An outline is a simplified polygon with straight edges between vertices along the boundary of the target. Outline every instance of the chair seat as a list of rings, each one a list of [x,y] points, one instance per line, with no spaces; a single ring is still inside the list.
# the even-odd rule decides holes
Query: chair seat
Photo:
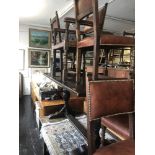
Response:
[[[125,140],[115,143],[109,145],[101,148],[96,151],[93,155],[134,155],[135,153],[135,148],[134,141],[130,139],[126,140]]]
[[[119,115],[107,117],[102,117],[101,119],[101,123],[104,127],[105,126],[111,130],[115,133],[117,133],[121,138],[125,139],[129,138],[130,135],[129,130],[129,119],[128,114],[122,114],[124,115]]]
[[[103,46],[114,46],[114,47],[116,46],[121,47],[134,46],[134,42],[135,42],[134,38],[121,36],[111,35],[101,35],[100,40],[100,45]],[[89,37],[85,38],[82,40],[78,42],[78,48],[82,48],[94,46],[94,37]]]

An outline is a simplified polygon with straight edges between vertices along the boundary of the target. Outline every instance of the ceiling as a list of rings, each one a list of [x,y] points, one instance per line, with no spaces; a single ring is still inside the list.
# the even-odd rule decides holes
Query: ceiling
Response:
[[[50,26],[49,19],[54,17],[55,15],[55,11],[58,11],[58,14],[60,18],[61,24],[62,27],[63,25],[63,18],[67,16],[68,17],[74,17],[74,0],[20,0],[20,7],[19,22],[21,25],[38,26],[50,28]],[[105,30],[112,31],[112,32],[120,34],[121,33],[125,30],[130,32],[134,32],[135,28],[135,0],[98,0],[99,2],[99,7],[104,6],[105,2],[109,3],[107,11],[106,16],[104,27]]]

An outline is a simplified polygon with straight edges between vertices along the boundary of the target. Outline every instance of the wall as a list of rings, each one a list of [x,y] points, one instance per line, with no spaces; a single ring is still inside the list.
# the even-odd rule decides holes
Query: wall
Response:
[[[40,72],[50,72],[50,68],[29,68],[28,65],[28,56],[29,40],[29,28],[41,29],[45,30],[49,30],[48,28],[38,27],[31,26],[25,25],[19,25],[19,47],[17,48],[22,49],[26,50],[25,51],[24,60],[24,68],[23,70],[19,70],[23,75],[23,95],[30,95],[30,84],[32,77],[34,73],[39,71]]]

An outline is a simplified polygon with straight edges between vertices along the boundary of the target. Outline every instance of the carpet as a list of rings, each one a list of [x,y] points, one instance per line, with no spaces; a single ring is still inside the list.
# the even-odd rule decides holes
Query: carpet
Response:
[[[41,131],[42,136],[47,147],[50,155],[70,155],[72,151],[82,147],[88,144],[87,143],[87,142],[83,137],[72,124],[68,119],[64,119],[64,120],[58,122],[48,123],[43,124]],[[84,119],[80,118],[81,123],[82,122],[85,122]]]
[[[51,122],[43,123],[41,130],[41,135],[46,145],[50,155],[71,155],[75,150],[79,150],[79,148],[87,148],[87,142],[81,134],[72,124],[68,119],[66,119],[56,122],[54,119],[54,122]],[[86,115],[81,115],[83,116],[76,117],[82,125],[86,128],[87,128],[87,119]],[[105,138],[109,140],[113,138],[108,134],[106,132]]]

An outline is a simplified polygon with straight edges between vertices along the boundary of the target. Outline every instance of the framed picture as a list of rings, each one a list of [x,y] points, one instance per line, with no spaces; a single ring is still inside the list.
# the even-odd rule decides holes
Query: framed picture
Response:
[[[34,49],[29,49],[29,55],[28,53],[29,57],[29,67],[32,68],[37,68],[35,67],[40,68],[45,68],[50,66],[50,50]]]
[[[51,42],[50,31],[42,30],[33,29],[29,29],[29,47],[44,48],[51,48]]]

